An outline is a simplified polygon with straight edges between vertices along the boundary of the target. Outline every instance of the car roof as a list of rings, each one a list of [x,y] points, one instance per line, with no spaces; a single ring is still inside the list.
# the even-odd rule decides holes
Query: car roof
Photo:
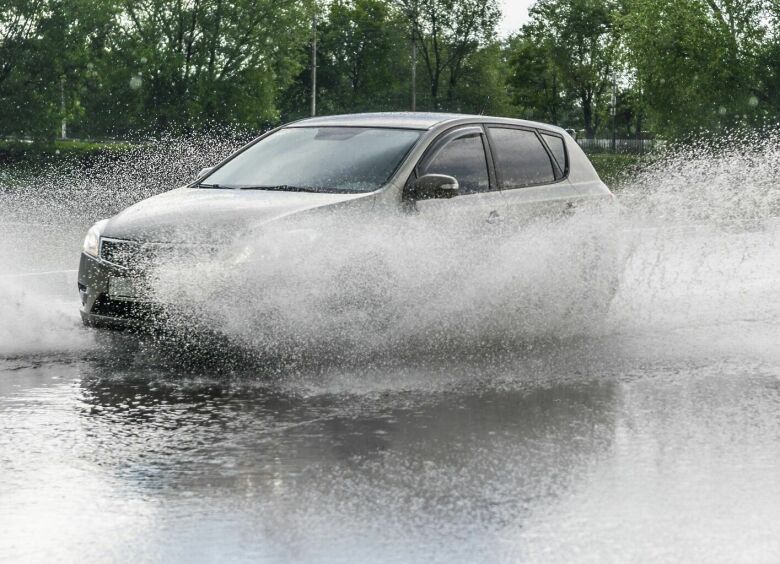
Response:
[[[495,122],[558,130],[555,126],[518,119],[504,118],[487,116],[450,113],[426,112],[377,112],[316,117],[305,119],[290,124],[286,127],[336,126],[359,127],[380,127],[425,130],[429,130],[440,125],[450,123],[454,125],[461,122]]]

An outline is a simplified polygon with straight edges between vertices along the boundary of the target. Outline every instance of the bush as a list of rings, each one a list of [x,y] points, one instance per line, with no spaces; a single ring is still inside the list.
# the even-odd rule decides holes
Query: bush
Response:
[[[643,162],[643,157],[635,154],[619,154],[599,153],[588,155],[602,180],[605,183],[612,189],[619,189],[622,182],[626,181],[630,176],[633,170]]]
[[[98,159],[120,155],[131,148],[132,144],[121,142],[98,142],[92,141],[58,140],[53,143],[41,143],[22,141],[14,141],[0,140],[0,164],[12,164],[36,166],[47,164],[67,162],[76,162],[83,165],[88,166]]]

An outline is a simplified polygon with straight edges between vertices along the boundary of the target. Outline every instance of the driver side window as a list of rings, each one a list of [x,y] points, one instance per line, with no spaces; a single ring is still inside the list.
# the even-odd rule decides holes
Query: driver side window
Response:
[[[454,139],[441,149],[437,153],[424,169],[423,174],[440,174],[452,176],[458,180],[461,195],[490,191],[490,183],[483,137],[479,132]]]

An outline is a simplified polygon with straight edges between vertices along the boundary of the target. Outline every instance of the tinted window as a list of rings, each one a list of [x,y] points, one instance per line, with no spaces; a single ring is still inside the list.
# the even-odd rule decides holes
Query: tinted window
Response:
[[[502,128],[491,128],[491,134],[496,162],[502,177],[504,188],[514,188],[554,181],[555,177],[551,159],[541,142],[534,132],[525,130]]]
[[[564,173],[566,169],[566,153],[564,141],[561,137],[542,133],[542,136],[550,149],[561,173]]]
[[[283,187],[316,191],[355,192],[373,191],[385,184],[420,136],[420,131],[350,127],[294,127],[280,130],[256,143],[205,178],[202,184],[236,188]]]
[[[458,180],[461,194],[489,191],[490,187],[487,163],[482,136],[478,133],[453,140],[440,150],[425,169],[425,174],[442,174],[452,176]]]

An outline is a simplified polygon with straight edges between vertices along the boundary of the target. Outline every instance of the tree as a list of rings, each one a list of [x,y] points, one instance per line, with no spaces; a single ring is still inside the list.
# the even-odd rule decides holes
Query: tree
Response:
[[[406,43],[404,35],[404,23],[400,16],[387,2],[380,0],[336,0],[330,6],[325,20],[321,26],[319,49],[320,56],[319,60],[322,107],[324,111],[337,112],[394,109],[405,106],[408,89],[407,71],[408,67]]]
[[[538,69],[547,77],[545,85],[548,94],[545,98],[550,112],[561,96],[552,91],[560,87],[564,97],[576,97],[581,111],[581,124],[589,138],[594,137],[602,121],[603,109],[608,103],[608,97],[615,68],[615,53],[617,40],[612,20],[616,5],[610,0],[539,0],[530,10],[530,21],[522,30],[520,36],[526,40],[526,60],[532,54]],[[539,47],[536,53],[528,52],[527,41]],[[522,70],[515,65],[516,80],[522,80]],[[547,64],[540,65],[539,56],[548,58]]]
[[[442,109],[441,94],[442,85],[447,85],[447,106],[453,106],[457,86],[464,73],[469,57],[478,51],[481,46],[493,38],[500,16],[500,10],[495,0],[395,0],[407,19],[411,30],[411,38],[417,45],[424,64],[430,89],[431,105],[434,109]]]
[[[278,119],[277,99],[303,63],[295,50],[308,33],[310,6],[291,0],[122,0],[114,21],[114,29],[93,55],[94,64],[89,111],[94,116],[107,116],[100,126],[104,131],[131,130],[165,131],[174,128],[202,128],[211,123],[238,123],[258,127]]]
[[[539,41],[530,27],[526,27],[521,34],[511,39],[507,48],[509,56],[510,74],[507,81],[512,91],[513,99],[521,110],[523,117],[534,120],[539,120],[557,124],[569,122],[571,98],[564,89],[565,85],[559,68],[555,63],[550,43],[544,40]]]
[[[643,104],[653,128],[671,137],[682,137],[700,129],[713,130],[738,124],[755,111],[761,93],[757,78],[760,47],[766,32],[761,0],[625,0],[623,13],[619,19],[625,50],[625,60],[631,70],[634,88],[641,89]]]
[[[44,0],[0,0],[0,105],[8,111],[0,112],[0,130],[13,134],[31,134],[41,139],[48,136],[47,127],[50,123],[47,114],[50,110],[44,86],[47,80],[53,73],[52,65],[41,56],[43,43],[39,37],[48,16],[48,3]],[[37,64],[41,65],[39,77],[25,71]]]
[[[30,136],[40,140],[52,141],[59,123],[64,117],[70,121],[80,114],[80,93],[88,62],[87,45],[95,33],[111,16],[106,0],[34,0],[28,1],[0,0],[0,103],[5,108],[13,108],[11,112],[0,113],[0,130],[9,133]]]
[[[457,112],[507,116],[516,114],[517,108],[513,106],[507,85],[507,80],[509,73],[509,66],[507,61],[504,57],[504,45],[495,41],[481,47],[463,61],[457,83],[451,86],[449,97],[448,109]]]
[[[9,78],[13,70],[26,60],[29,55],[33,40],[37,34],[42,22],[46,16],[46,0],[0,0],[0,85]]]

